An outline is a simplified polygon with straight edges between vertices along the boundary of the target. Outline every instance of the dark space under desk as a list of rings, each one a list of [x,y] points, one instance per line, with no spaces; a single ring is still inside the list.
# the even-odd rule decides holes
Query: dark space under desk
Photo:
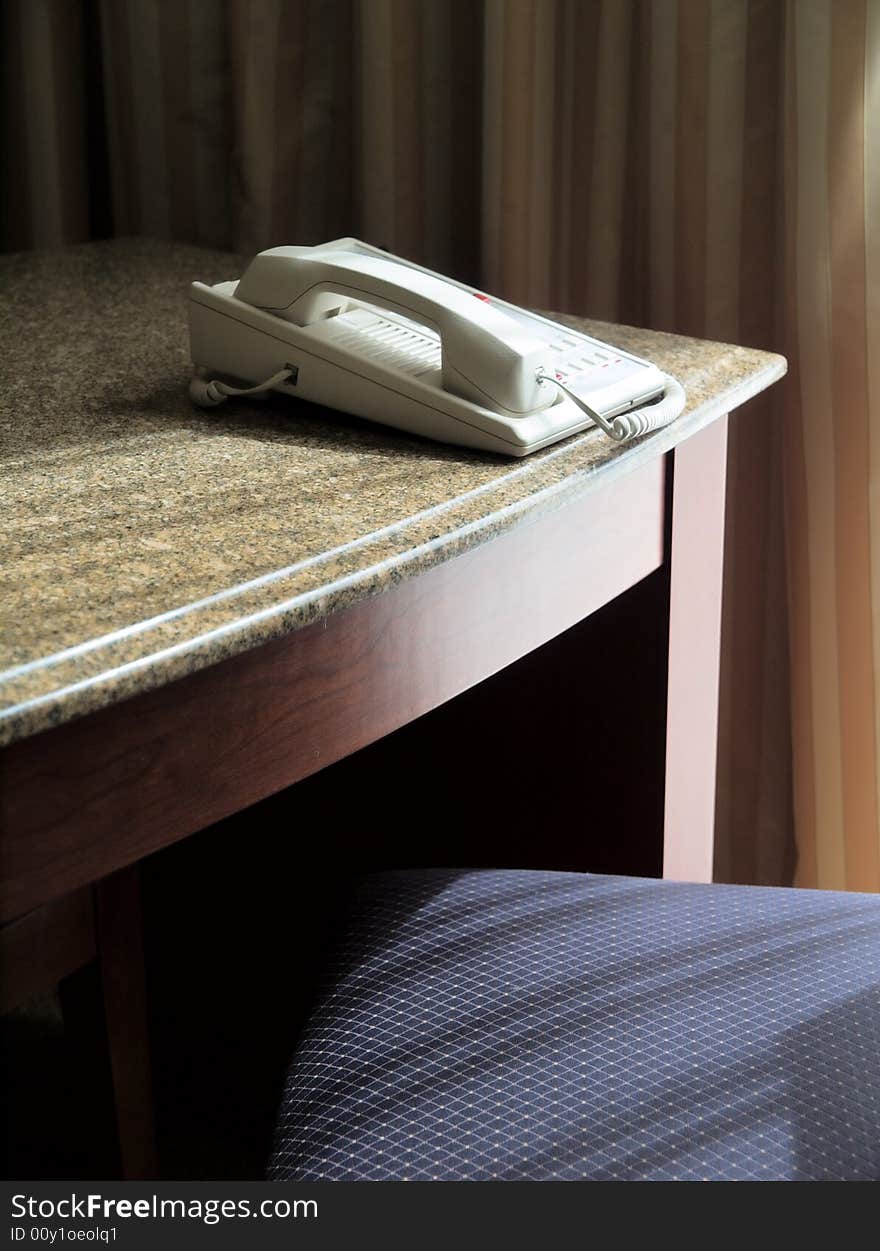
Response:
[[[236,278],[241,262],[225,255],[151,241],[123,240],[0,259],[3,568],[0,575],[3,627],[0,648],[0,921],[46,938],[46,974],[65,971],[51,940],[55,911],[78,912],[80,893],[116,881],[124,868],[373,744],[538,649],[660,571],[666,682],[657,706],[631,713],[663,717],[661,859],[665,876],[709,880],[712,864],[727,414],[785,373],[783,358],[750,349],[583,321],[575,324],[661,365],[687,388],[687,411],[673,426],[623,448],[592,431],[518,462],[437,445],[281,398],[199,412],[188,401],[187,283]],[[501,785],[499,766],[526,787],[534,754],[553,751],[552,734],[529,737],[512,760],[487,762],[487,784]],[[123,894],[108,889],[96,915],[120,944],[133,915]],[[613,648],[583,656],[583,665],[628,667]],[[80,927],[83,955],[96,940],[91,921]],[[555,783],[563,796],[583,780],[561,774]]]

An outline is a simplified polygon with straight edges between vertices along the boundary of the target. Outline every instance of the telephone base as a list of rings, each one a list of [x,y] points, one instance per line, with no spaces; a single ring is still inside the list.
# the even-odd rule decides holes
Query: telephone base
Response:
[[[190,292],[189,321],[192,360],[202,377],[194,379],[190,392],[196,403],[212,407],[230,396],[276,391],[438,441],[516,457],[524,456],[598,424],[613,438],[631,437],[675,418],[684,406],[684,392],[650,363],[539,316],[478,293],[351,239],[319,248],[276,249],[257,258],[294,268],[301,284],[300,268],[313,252],[321,259],[323,275],[342,258],[350,258],[345,283],[321,282],[320,290],[340,288],[345,293],[306,304],[319,313],[305,326],[291,319],[290,306],[264,307],[249,300],[257,298],[283,302],[289,293],[275,264],[267,270],[275,285],[258,290],[251,279],[208,286],[194,281]],[[383,278],[379,297],[370,291],[371,269],[357,278],[363,258],[378,257],[378,272],[415,271],[412,294],[405,282],[398,291]],[[459,338],[449,337],[458,354],[447,353],[447,339],[433,326],[431,296],[448,288],[454,310],[436,318],[445,328],[451,319]],[[508,369],[531,369],[533,360],[540,361],[529,384],[510,372],[504,385],[505,404],[488,396],[503,391],[498,377]],[[528,412],[508,408],[520,393],[532,396],[539,406]],[[491,305],[489,312],[473,313],[461,294],[473,297]],[[486,382],[474,343],[486,343]],[[507,325],[513,326],[509,348],[501,339]],[[462,370],[470,371],[465,385],[455,382]],[[241,386],[218,381],[216,375],[241,381]],[[486,388],[485,403],[472,399]],[[355,280],[365,288],[353,295]],[[466,321],[464,335],[456,319]]]

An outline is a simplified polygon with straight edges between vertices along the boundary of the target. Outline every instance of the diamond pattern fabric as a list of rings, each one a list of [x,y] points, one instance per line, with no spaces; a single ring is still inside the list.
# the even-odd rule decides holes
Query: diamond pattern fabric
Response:
[[[289,1069],[268,1176],[295,1180],[880,1179],[880,899],[874,896],[788,889],[694,885],[642,879],[533,871],[437,871],[380,874],[366,880],[331,965],[328,979]]]

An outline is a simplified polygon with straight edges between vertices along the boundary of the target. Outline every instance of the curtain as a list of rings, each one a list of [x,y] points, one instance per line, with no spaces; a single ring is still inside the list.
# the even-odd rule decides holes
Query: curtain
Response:
[[[782,350],[791,362],[787,382],[739,411],[732,425],[728,493],[716,876],[722,879],[880,890],[880,773],[877,756],[880,654],[880,0],[228,0],[8,0],[4,10],[4,116],[3,247],[49,246],[100,235],[142,233],[249,252],[283,242],[312,242],[352,233],[524,304]]]

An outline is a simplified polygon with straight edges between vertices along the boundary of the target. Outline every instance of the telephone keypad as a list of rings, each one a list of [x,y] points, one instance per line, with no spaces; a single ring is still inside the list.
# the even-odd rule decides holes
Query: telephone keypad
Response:
[[[600,377],[599,371],[624,363],[624,358],[613,351],[602,347],[589,345],[568,336],[563,336],[547,344],[554,353],[553,366],[554,374],[558,381],[570,386],[587,382],[591,385],[601,384],[605,386],[605,379]],[[627,365],[632,367],[635,363],[627,361]]]

